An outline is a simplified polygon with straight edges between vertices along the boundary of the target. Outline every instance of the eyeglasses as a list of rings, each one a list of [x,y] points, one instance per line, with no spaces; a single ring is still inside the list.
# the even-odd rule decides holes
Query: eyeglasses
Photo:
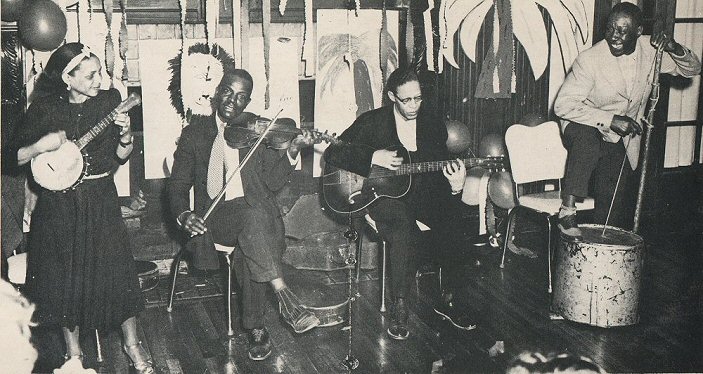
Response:
[[[422,96],[410,97],[402,99],[396,96],[396,97],[402,104],[406,105],[413,101],[417,104],[419,104],[421,103],[423,99]]]

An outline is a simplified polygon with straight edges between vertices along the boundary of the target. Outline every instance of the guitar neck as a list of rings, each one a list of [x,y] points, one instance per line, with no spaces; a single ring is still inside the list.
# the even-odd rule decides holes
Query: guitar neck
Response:
[[[378,170],[372,177],[381,177],[399,175],[415,174],[440,171],[448,164],[456,160],[443,160],[441,161],[434,161],[414,163],[407,164],[403,164],[396,170],[383,169],[382,171]],[[462,159],[467,169],[471,168],[475,166],[480,166],[489,161],[489,159],[481,158],[470,158],[466,159]]]
[[[118,113],[118,109],[115,109],[111,112],[104,118],[95,126],[80,138],[76,142],[77,146],[82,149],[91,141],[98,135],[108,127],[113,121]]]

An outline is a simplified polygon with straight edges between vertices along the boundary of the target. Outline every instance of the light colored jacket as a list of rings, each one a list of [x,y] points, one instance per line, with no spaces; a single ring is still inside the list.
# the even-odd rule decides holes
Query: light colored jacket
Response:
[[[598,128],[603,135],[605,141],[618,142],[620,137],[609,128],[614,115],[627,116],[641,123],[652,86],[654,64],[656,49],[649,44],[649,37],[639,37],[635,51],[636,67],[635,81],[630,92],[615,57],[610,52],[607,42],[603,40],[587,50],[579,54],[558,93],[554,106],[555,114],[562,119],[562,131],[570,122],[574,122]],[[691,77],[700,73],[701,63],[697,56],[685,47],[685,54],[681,57],[666,52],[662,55],[661,73]],[[624,140],[629,161],[633,169],[637,168],[641,137],[634,135],[630,141]]]

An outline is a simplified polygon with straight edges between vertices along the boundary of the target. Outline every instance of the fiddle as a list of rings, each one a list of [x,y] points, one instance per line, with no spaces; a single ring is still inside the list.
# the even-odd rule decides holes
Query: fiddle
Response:
[[[252,147],[259,139],[271,122],[268,118],[256,117],[247,121],[245,124],[237,123],[228,124],[224,130],[224,137],[227,144],[230,148],[238,149]],[[301,129],[297,128],[294,120],[290,118],[278,118],[273,124],[266,133],[262,142],[266,147],[278,150],[288,149],[293,139],[302,134]],[[323,133],[312,129],[310,131],[316,140],[334,143],[338,141],[334,134]]]

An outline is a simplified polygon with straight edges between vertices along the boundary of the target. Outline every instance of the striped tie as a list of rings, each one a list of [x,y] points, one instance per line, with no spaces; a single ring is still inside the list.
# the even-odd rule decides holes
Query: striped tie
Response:
[[[207,179],[207,192],[211,199],[214,199],[220,191],[224,185],[225,162],[224,151],[225,140],[223,135],[224,131],[220,129],[213,143],[209,161]]]

